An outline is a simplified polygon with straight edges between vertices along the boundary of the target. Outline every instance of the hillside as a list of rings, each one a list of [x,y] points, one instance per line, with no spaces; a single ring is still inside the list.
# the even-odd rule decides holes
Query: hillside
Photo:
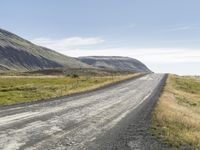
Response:
[[[42,69],[55,68],[61,67],[72,68],[88,68],[91,67],[87,65],[74,58],[66,56],[63,55],[54,51],[34,44],[14,34],[9,32],[2,29],[0,29],[0,72],[9,70],[14,71],[26,71]]]
[[[109,56],[89,56],[87,57],[79,57],[79,61],[80,60],[83,62],[93,66],[96,67],[107,69],[118,71],[126,71],[143,72],[151,72],[144,64],[137,60],[132,58],[127,57]]]

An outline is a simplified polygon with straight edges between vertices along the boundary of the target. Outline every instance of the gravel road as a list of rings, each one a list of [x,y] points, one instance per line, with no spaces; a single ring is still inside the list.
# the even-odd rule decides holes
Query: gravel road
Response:
[[[105,88],[96,91],[75,95],[70,97],[60,98],[56,100],[32,104],[11,106],[12,107],[0,107],[0,149],[10,150],[21,149],[32,150],[55,149],[79,150],[86,149],[92,150],[99,149],[155,149],[166,149],[166,147],[161,144],[148,133],[149,122],[151,112],[166,76],[162,74],[149,74],[139,78],[127,81]]]

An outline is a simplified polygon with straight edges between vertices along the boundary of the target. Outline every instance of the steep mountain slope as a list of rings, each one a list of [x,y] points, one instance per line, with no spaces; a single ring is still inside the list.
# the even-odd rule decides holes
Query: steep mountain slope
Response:
[[[83,62],[93,66],[96,67],[108,69],[119,71],[128,71],[145,72],[151,72],[144,64],[137,60],[132,58],[127,57],[109,56],[89,56],[87,57],[79,57],[79,61],[80,60]]]
[[[89,68],[90,66],[76,59],[71,57],[65,56],[54,51],[43,47],[38,46],[14,34],[9,32],[2,29],[0,29],[0,71],[12,70],[19,71],[23,71],[34,70],[52,68],[62,67],[75,68]]]

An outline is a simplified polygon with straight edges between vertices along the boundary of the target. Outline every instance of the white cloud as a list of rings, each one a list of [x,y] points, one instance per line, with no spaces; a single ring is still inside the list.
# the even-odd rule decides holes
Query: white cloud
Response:
[[[76,57],[83,56],[126,56],[134,58],[139,60],[146,64],[149,68],[156,72],[168,72],[182,74],[200,74],[200,68],[199,70],[200,60],[200,50],[195,49],[163,48],[147,48],[139,49],[127,47],[115,48],[105,48],[99,49],[103,46],[107,46],[102,44],[104,40],[100,38],[96,37],[85,38],[77,37],[71,37],[73,38],[68,38],[57,40],[50,39],[46,38],[41,38],[32,40],[32,42],[55,50],[59,52],[68,56]],[[100,47],[95,44],[101,44]]]
[[[151,69],[156,72],[160,72],[164,73],[166,72],[171,73],[175,73],[181,75],[199,75],[200,73],[199,64],[200,66],[200,50],[190,49],[185,49],[169,48],[171,49],[159,48],[161,49],[155,48],[138,49],[130,48],[114,48],[110,49],[98,49],[88,50],[80,49],[65,51],[62,52],[67,55],[76,57],[81,56],[126,56],[134,58],[139,60],[145,64]]]
[[[101,38],[97,37],[71,37],[67,38],[59,39],[43,38],[37,38],[30,41],[38,45],[50,48],[56,50],[67,50],[71,48],[76,48],[78,46],[86,46],[98,44],[102,43],[105,41]]]
[[[144,62],[145,63],[165,64],[180,63],[192,63],[196,62],[200,63],[200,50],[190,49],[167,48],[146,48],[142,49],[128,48],[108,48],[100,49],[96,46],[96,44],[100,44],[104,42],[104,40],[98,37],[89,37],[85,38],[81,37],[72,37],[68,38],[60,39],[56,40],[47,38],[39,38],[32,40],[33,43],[53,49],[58,51],[59,52],[69,56],[75,56],[73,57],[94,55],[105,56],[127,56],[135,58],[140,60]],[[92,50],[90,46],[92,46],[90,45],[95,45]],[[86,46],[88,47],[83,47]]]
[[[183,31],[190,29],[190,26],[179,26],[181,27],[176,27],[165,30],[162,32],[170,32]]]
[[[170,48],[166,48],[168,49],[162,48],[151,48],[143,49],[125,48],[112,48],[108,49],[94,49],[90,50],[78,49],[70,50],[63,52],[65,51],[59,51],[67,55],[76,57],[81,56],[95,55],[104,56],[127,56],[138,59],[143,62],[147,64],[152,63],[159,64],[163,64],[182,63],[192,63],[196,62],[200,63],[200,52],[199,50],[189,49],[180,49],[174,48],[176,49]]]
[[[137,24],[134,23],[130,24],[124,27],[129,28],[135,28],[137,26],[135,25]]]

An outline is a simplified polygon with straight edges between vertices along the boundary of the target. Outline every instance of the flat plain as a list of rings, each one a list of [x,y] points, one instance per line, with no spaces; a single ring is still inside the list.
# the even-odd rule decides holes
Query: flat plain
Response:
[[[71,94],[90,90],[113,83],[130,78],[138,76],[140,74],[129,74],[127,75],[118,75],[110,76],[112,75],[94,76],[51,76],[16,76],[0,76],[0,105],[8,105],[20,103],[29,102],[48,99]]]

